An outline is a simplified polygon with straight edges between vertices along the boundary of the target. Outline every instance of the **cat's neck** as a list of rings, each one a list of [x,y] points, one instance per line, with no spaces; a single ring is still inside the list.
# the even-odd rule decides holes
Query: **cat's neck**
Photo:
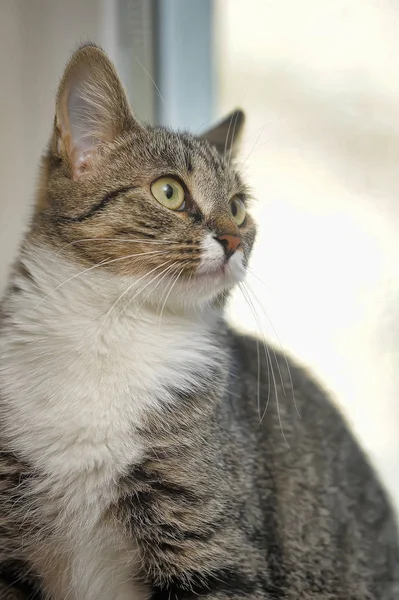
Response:
[[[48,249],[26,246],[22,256],[20,269],[16,269],[4,308],[5,315],[0,338],[0,404],[9,431],[24,455],[36,454],[39,461],[43,455],[62,458],[62,452],[52,452],[51,448],[71,445],[77,434],[91,448],[106,439],[109,446],[109,430],[115,430],[115,440],[122,440],[142,419],[147,410],[160,410],[163,405],[172,404],[179,393],[192,393],[215,367],[223,364],[227,358],[223,339],[223,322],[215,313],[181,314],[166,311],[161,315],[145,305],[124,306],[125,310],[119,309],[117,300],[126,288],[126,282],[97,269],[85,271]],[[65,468],[61,462],[56,468]]]
[[[202,306],[175,305],[172,309],[165,301],[155,305],[149,293],[146,278],[140,277],[135,278],[118,276],[110,272],[101,265],[83,266],[50,246],[27,243],[23,248],[19,263],[14,271],[6,301],[7,311],[22,316],[27,320],[42,325],[50,324],[55,318],[59,324],[64,321],[68,323],[68,332],[74,326],[85,327],[85,332],[100,339],[108,338],[113,341],[115,327],[122,327],[130,333],[147,324],[152,326],[156,321],[161,336],[164,327],[170,324],[207,331],[220,327],[222,316],[219,310],[210,304]],[[161,294],[161,287],[157,295],[166,300],[167,294]]]

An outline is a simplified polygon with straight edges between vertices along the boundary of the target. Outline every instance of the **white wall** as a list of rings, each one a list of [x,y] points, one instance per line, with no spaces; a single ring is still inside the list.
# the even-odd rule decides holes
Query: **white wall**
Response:
[[[138,115],[142,118],[152,120],[154,111],[154,94],[151,76],[153,70],[151,4],[145,0],[0,0],[0,166],[0,294],[5,284],[8,268],[16,253],[21,235],[29,214],[34,195],[40,155],[44,150],[51,131],[56,90],[65,65],[71,53],[81,43],[92,41],[103,47],[115,63]]]
[[[215,34],[218,41],[220,114],[240,105],[248,112],[248,125],[241,158],[258,200],[255,210],[259,223],[259,237],[252,264],[253,271],[267,284],[267,288],[252,275],[247,279],[265,308],[284,346],[322,378],[343,408],[399,504],[399,174],[399,5],[388,0],[337,0],[333,2],[313,0],[218,0],[218,16]],[[242,297],[237,293],[231,308],[231,318],[243,328],[256,330],[256,323]],[[269,338],[276,339],[269,323],[259,309],[259,316]]]
[[[56,89],[66,60],[76,45],[89,39],[98,40],[100,44],[106,42],[103,21],[102,3],[97,0],[69,0],[61,3],[50,0],[0,0],[0,79],[1,83],[0,98],[0,163],[1,167],[0,182],[0,292],[4,285],[9,264],[14,258],[34,194],[34,186],[38,170],[39,157],[44,149],[51,131]]]

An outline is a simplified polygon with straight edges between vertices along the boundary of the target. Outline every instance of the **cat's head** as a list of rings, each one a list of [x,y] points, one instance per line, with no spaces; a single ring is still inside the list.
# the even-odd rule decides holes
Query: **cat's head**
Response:
[[[243,113],[237,110],[212,130],[199,137],[141,123],[133,115],[116,72],[105,54],[97,47],[89,45],[77,50],[67,66],[58,93],[53,135],[45,159],[32,232],[58,250],[63,249],[69,258],[83,268],[92,266],[117,277],[137,281],[137,286],[146,287],[146,299],[155,304],[169,292],[170,301],[206,302],[222,295],[243,278],[255,236],[255,225],[248,211],[248,190],[234,164],[234,155],[243,125]]]

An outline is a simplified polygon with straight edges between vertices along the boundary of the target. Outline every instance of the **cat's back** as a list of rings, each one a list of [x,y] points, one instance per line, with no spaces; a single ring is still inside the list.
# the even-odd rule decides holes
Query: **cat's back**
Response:
[[[284,588],[295,597],[317,598],[323,593],[323,598],[399,598],[399,564],[398,535],[395,516],[388,499],[371,466],[352,434],[344,418],[325,392],[308,373],[278,351],[251,338],[232,333],[232,343],[235,374],[229,387],[233,389],[230,406],[239,424],[240,435],[246,438],[249,456],[243,458],[243,473],[253,479],[253,494],[247,501],[252,507],[252,515],[263,514],[261,527],[255,516],[252,525],[257,532],[257,539],[271,555],[270,559],[275,568],[276,586]]]

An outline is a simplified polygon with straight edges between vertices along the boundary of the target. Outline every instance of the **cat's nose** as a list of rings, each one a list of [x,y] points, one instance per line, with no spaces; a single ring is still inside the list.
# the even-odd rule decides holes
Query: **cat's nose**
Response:
[[[237,236],[228,234],[223,234],[216,237],[217,241],[223,246],[227,261],[241,245],[241,238]]]

